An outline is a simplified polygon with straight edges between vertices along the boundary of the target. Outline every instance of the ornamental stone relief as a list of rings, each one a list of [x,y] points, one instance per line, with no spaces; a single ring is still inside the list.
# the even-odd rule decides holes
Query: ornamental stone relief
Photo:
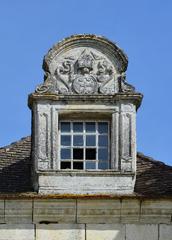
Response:
[[[49,57],[45,57],[44,62],[45,80],[43,84],[39,85],[36,90],[36,93],[52,93],[66,95],[74,94],[85,95],[99,94],[106,95],[112,95],[119,92],[130,92],[135,90],[130,84],[126,83],[125,72],[127,65],[124,64],[124,58],[117,57],[115,55],[119,53],[119,49],[117,52],[115,44],[115,48],[111,53],[107,48],[106,50],[106,45],[100,48],[97,38],[94,46],[89,45],[88,39],[85,43],[85,47],[79,43],[74,47],[64,47],[57,52],[56,47],[52,48],[47,55]],[[123,65],[121,65],[121,61],[123,61]]]
[[[115,92],[114,79],[113,81],[114,76],[114,72],[112,64],[103,57],[94,53],[94,52],[87,49],[84,49],[78,57],[74,57],[70,56],[65,58],[57,68],[55,72],[55,76],[57,80],[57,91],[63,94],[67,93],[86,94],[92,94],[99,93],[108,94],[112,94]]]

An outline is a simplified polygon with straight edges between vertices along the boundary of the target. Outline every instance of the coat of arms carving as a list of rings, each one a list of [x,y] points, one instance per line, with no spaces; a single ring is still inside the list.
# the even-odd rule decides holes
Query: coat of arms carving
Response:
[[[35,92],[41,94],[48,93],[67,95],[75,94],[82,95],[90,95],[97,94],[108,95],[112,95],[119,92],[133,92],[134,88],[126,82],[125,72],[125,68],[123,69],[120,60],[113,57],[111,60],[111,53],[107,54],[106,49],[101,49],[99,50],[95,47],[88,47],[78,46],[80,47],[66,49],[62,51],[55,55],[55,48],[48,53],[47,57],[44,61],[45,79],[44,83],[38,86]]]
[[[56,90],[60,93],[65,94],[69,93],[82,94],[95,94],[97,93],[110,94],[114,93],[114,88],[112,88],[112,84],[113,83],[109,84],[113,77],[113,68],[107,60],[102,57],[95,54],[91,51],[84,49],[79,57],[75,58],[71,56],[65,58],[63,62],[57,68],[55,71],[55,75],[57,82]]]

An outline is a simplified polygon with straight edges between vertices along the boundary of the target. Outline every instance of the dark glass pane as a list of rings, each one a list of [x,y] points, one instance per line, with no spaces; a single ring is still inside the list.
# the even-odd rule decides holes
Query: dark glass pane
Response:
[[[62,148],[61,151],[61,157],[62,161],[64,159],[70,159],[71,157],[71,150],[69,149]]]
[[[70,132],[70,123],[68,122],[61,122],[61,132]]]
[[[108,123],[104,122],[99,122],[98,125],[98,132],[101,133],[108,133]]]
[[[96,128],[95,127],[95,122],[86,122],[86,132],[95,132]]]
[[[86,161],[86,169],[96,169],[96,162],[94,162]]]
[[[73,169],[83,169],[83,162],[73,162]]]
[[[108,149],[106,148],[102,149],[99,149],[98,152],[98,160],[104,160],[102,161],[108,160]]]
[[[92,135],[93,136],[89,135],[87,136],[86,137],[86,146],[95,146],[96,144],[96,136]]]
[[[61,162],[61,169],[71,169],[71,162]]]
[[[103,135],[100,135],[99,138],[98,145],[101,146],[108,146],[108,136],[104,135],[106,136]]]
[[[76,132],[83,132],[83,123],[81,122],[74,122],[73,125],[73,131]]]
[[[87,148],[86,151],[86,160],[96,160],[96,149],[94,148]]]
[[[64,146],[70,146],[71,144],[71,136],[69,135],[62,135],[61,138],[61,145]]]
[[[78,148],[74,148],[73,151],[73,159],[78,160],[76,159],[81,160],[83,159],[83,149]]]
[[[83,136],[76,135],[78,136],[73,136],[73,145],[76,146],[83,146]]]
[[[99,160],[98,167],[100,169],[108,169],[108,162],[100,161]]]

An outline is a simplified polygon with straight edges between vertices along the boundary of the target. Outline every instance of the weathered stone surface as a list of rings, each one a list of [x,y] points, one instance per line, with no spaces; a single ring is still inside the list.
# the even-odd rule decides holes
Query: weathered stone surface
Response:
[[[89,240],[125,240],[125,225],[119,224],[87,224],[86,227],[86,239]]]
[[[62,200],[59,199],[55,200],[36,200],[34,201],[33,214],[33,221],[36,222],[43,222],[66,223],[71,222],[69,223],[74,223],[76,220],[76,200]]]
[[[82,94],[86,95],[91,94],[105,94],[110,95],[119,92],[134,92],[134,88],[130,85],[126,83],[126,79],[125,72],[127,68],[127,58],[121,49],[117,45],[102,37],[91,35],[75,35],[63,41],[52,48],[45,57],[43,67],[45,71],[45,83],[37,87],[36,92],[39,93],[51,93],[68,95],[66,94]]]
[[[120,200],[105,200],[101,199],[103,200],[77,200],[77,222],[80,223],[116,223],[120,222],[120,210],[121,206],[120,204]]]
[[[4,204],[4,200],[0,200],[0,223],[4,223],[5,221],[5,213]]]
[[[80,48],[75,48],[68,51],[56,58],[52,65],[53,70],[52,75],[56,81],[55,92],[63,94],[93,94],[98,93],[109,94],[113,94],[118,91],[118,82],[114,80],[115,74],[115,70],[112,63],[110,61],[106,56],[96,49],[88,47],[78,47]]]
[[[126,240],[158,240],[158,225],[152,224],[146,224],[142,225],[136,224],[127,224],[126,227]]]
[[[160,224],[159,229],[159,240],[171,240],[172,238],[172,225],[171,224],[169,225],[164,224]]]
[[[6,200],[5,203],[5,222],[8,223],[32,223],[32,201],[30,200]]]
[[[140,221],[146,223],[169,223],[171,222],[172,208],[172,201],[168,200],[146,200],[142,202],[141,207],[141,212]]]
[[[134,190],[136,166],[136,111],[141,102],[142,95],[135,92],[133,87],[126,83],[125,72],[127,68],[127,58],[121,49],[115,44],[104,38],[93,35],[76,35],[64,40],[51,49],[45,57],[43,68],[45,72],[45,82],[37,88],[35,93],[30,95],[29,100],[29,104],[32,109],[33,115],[33,150],[35,173],[36,177],[34,182],[35,190],[42,194],[49,194],[53,193],[64,194],[132,194]],[[67,175],[57,170],[61,170],[60,136],[60,122],[67,118],[69,122],[74,119],[77,121],[88,121],[91,117],[92,121],[107,120],[111,123],[111,128],[108,134],[112,141],[108,141],[108,146],[109,157],[107,157],[108,165],[108,170],[114,172],[110,174],[99,166],[98,172],[105,172],[101,176],[94,173],[94,182],[90,176],[82,172],[88,173],[83,167],[75,167],[71,164],[70,170],[78,172],[82,169],[80,175],[71,174]],[[96,157],[97,161],[103,161],[96,150]],[[72,153],[69,159],[75,160]],[[72,147],[68,147],[69,153]],[[86,166],[84,161],[83,166]]]
[[[36,240],[75,240],[85,240],[85,226],[81,224],[49,224],[47,225],[41,224],[36,226]]]
[[[24,224],[20,223],[22,224],[0,224],[0,240],[35,240],[34,231],[34,225],[30,224]]]
[[[140,201],[138,200],[132,199],[134,200],[128,200],[124,199],[122,200],[121,209],[121,222],[124,223],[128,223],[137,222],[139,221],[140,213]]]
[[[94,182],[93,180],[93,176],[88,175],[84,174],[83,175],[81,171],[80,177],[79,175],[72,174],[68,173],[69,176],[61,176],[60,174],[56,176],[52,176],[52,175],[47,176],[43,175],[39,177],[38,182],[39,180],[39,193],[46,194],[56,193],[69,194],[112,194],[116,193],[121,194],[131,194],[133,191],[135,179],[133,179],[133,175],[124,175],[122,176],[118,174],[112,173],[111,175],[105,174],[101,176],[102,175],[94,175]]]

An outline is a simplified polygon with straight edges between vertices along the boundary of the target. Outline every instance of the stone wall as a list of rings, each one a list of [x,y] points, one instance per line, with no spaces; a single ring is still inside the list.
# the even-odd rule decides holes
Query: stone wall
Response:
[[[148,240],[172,240],[172,200],[149,200],[127,199],[72,199],[42,199],[16,200],[0,200],[0,240],[52,240],[60,239],[65,240]]]

